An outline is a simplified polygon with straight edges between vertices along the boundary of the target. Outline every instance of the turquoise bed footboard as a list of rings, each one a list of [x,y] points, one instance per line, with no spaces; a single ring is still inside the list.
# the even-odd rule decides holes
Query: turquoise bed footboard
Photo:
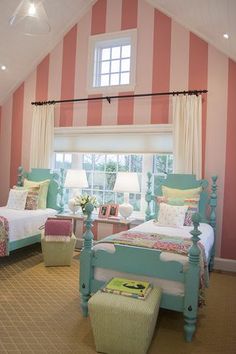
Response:
[[[104,282],[94,279],[94,270],[96,267],[128,273],[159,278],[161,279],[177,281],[183,284],[185,290],[183,296],[179,295],[163,294],[161,301],[161,307],[167,309],[178,311],[183,313],[185,325],[184,326],[185,339],[190,342],[196,329],[198,309],[200,274],[200,249],[198,245],[199,237],[201,233],[199,230],[199,222],[203,219],[202,213],[206,208],[208,201],[207,195],[204,190],[201,210],[200,214],[194,214],[192,218],[193,223],[192,238],[192,245],[189,251],[188,262],[188,267],[184,269],[182,263],[175,261],[165,261],[160,258],[161,251],[142,248],[140,247],[129,247],[122,245],[115,245],[115,252],[113,253],[102,250],[93,251],[93,247],[92,220],[91,215],[93,208],[90,204],[87,211],[88,216],[85,222],[86,230],[83,236],[84,240],[84,246],[81,252],[80,259],[80,282],[81,308],[84,316],[88,316],[88,301],[91,295],[103,286]],[[209,203],[211,207],[211,220],[215,223],[216,191],[216,177],[214,177],[212,191]],[[150,205],[148,204],[149,217],[152,213]],[[214,256],[214,246],[211,254]],[[191,188],[191,183],[186,187]]]

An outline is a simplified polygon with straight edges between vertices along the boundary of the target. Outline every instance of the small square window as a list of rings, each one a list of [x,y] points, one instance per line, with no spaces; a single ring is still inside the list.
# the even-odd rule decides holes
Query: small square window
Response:
[[[128,30],[117,33],[97,35],[90,38],[90,55],[89,76],[90,74],[89,83],[89,91],[95,92],[101,88],[119,86],[124,86],[124,90],[134,89],[135,65],[136,39],[136,30]],[[122,91],[122,87],[117,90]]]

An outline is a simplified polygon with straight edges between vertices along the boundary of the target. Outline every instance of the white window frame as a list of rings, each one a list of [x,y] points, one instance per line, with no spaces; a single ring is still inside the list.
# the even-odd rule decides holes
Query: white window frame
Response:
[[[87,88],[88,94],[101,93],[109,94],[113,94],[124,91],[134,91],[135,87],[136,62],[137,46],[137,29],[130,30],[126,30],[118,32],[109,33],[90,36],[89,40],[88,61],[88,75],[87,73],[88,81],[88,86]],[[112,47],[117,43],[119,46],[122,42],[122,40],[124,41],[129,37],[131,46],[130,69],[130,83],[126,84],[107,86],[100,86],[94,87],[94,69],[96,65],[95,60],[96,54],[96,48],[101,46],[106,43]]]
[[[173,128],[172,124],[151,124],[149,125],[99,126],[69,127],[54,127],[54,152],[58,152],[71,153],[75,152],[84,153],[113,153],[141,154],[145,154],[145,168],[148,172],[152,170],[152,154],[173,153]],[[142,192],[141,197],[141,211],[132,213],[134,217],[144,217],[145,213],[145,196]],[[147,180],[147,175],[144,173],[142,180],[142,190],[146,190]],[[115,140],[119,141],[122,137],[122,144],[114,144]],[[140,150],[136,147],[140,144]]]

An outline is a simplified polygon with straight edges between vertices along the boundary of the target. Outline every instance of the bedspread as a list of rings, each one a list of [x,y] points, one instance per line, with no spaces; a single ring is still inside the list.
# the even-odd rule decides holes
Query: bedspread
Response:
[[[193,245],[192,240],[188,238],[184,238],[177,236],[172,236],[160,234],[143,232],[126,231],[107,237],[98,243],[102,243],[106,242],[116,244],[121,244],[131,246],[142,247],[154,249],[162,251],[167,252],[175,253],[188,256],[189,249]],[[208,286],[208,268],[206,259],[204,246],[198,241],[198,245],[200,249],[200,277],[199,306],[205,305],[205,287]]]
[[[9,255],[8,245],[9,227],[8,221],[5,217],[1,216],[0,217],[0,257],[6,256]]]

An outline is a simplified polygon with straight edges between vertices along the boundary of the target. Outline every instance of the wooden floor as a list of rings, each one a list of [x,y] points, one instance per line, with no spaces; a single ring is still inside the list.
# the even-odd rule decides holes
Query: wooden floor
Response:
[[[38,246],[14,252],[10,257],[0,258],[0,353],[71,353],[88,354],[96,352],[89,318],[83,318],[80,311],[78,286],[79,266],[79,253],[75,253],[71,267],[44,267],[41,252]],[[192,343],[185,343],[183,336],[183,322],[182,315],[174,312],[161,310],[159,315],[155,333],[148,354],[236,354],[236,278],[235,274],[211,273],[210,287],[207,291],[207,307],[200,309],[197,332]]]

